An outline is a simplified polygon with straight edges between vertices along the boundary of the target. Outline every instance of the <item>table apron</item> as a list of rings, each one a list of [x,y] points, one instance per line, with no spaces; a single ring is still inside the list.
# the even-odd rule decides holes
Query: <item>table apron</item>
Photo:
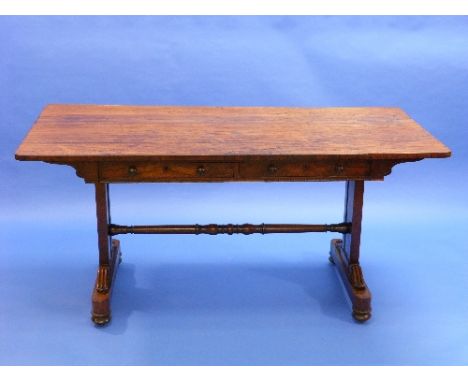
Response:
[[[181,160],[139,161],[134,160],[114,161],[80,162],[59,163],[73,166],[76,170],[78,176],[82,177],[88,183],[130,183],[153,182],[225,182],[248,181],[329,181],[360,180],[381,180],[390,173],[393,166],[402,161],[394,160],[335,159],[331,160],[323,159],[319,160],[277,159],[272,158],[261,160],[229,161],[185,161]]]

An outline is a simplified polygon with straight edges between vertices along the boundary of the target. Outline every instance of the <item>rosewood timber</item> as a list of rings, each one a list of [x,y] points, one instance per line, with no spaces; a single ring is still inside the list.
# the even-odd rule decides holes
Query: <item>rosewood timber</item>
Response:
[[[343,240],[343,244],[345,252],[349,257],[349,263],[359,263],[359,254],[361,230],[362,215],[364,192],[364,181],[346,181],[345,204],[344,222],[352,222],[352,226],[351,231],[344,234]]]
[[[363,278],[361,267],[357,264],[354,264],[351,268],[348,259],[348,255],[345,253],[342,240],[338,239],[331,240],[330,256],[330,260],[337,268],[339,276],[344,286],[352,305],[352,317],[358,322],[364,322],[370,319],[371,315],[371,294]],[[356,273],[358,273],[360,278],[358,283],[354,278]]]
[[[103,326],[110,322],[111,318],[111,301],[112,293],[118,268],[121,261],[121,257],[120,242],[117,240],[112,240],[110,261],[108,265],[99,265],[95,283],[92,295],[92,311],[91,320],[98,326]]]
[[[99,262],[97,275],[92,297],[92,314],[91,319],[97,325],[105,325],[111,320],[111,298],[112,288],[117,271],[121,256],[120,247],[120,241],[112,239],[109,233],[109,227],[111,223],[110,207],[109,184],[96,183],[95,186],[95,193],[97,224],[99,258]]]
[[[237,225],[233,224],[219,225],[215,224],[203,225],[147,225],[135,226],[109,225],[109,231],[110,235],[127,234],[206,234],[212,235],[223,234],[233,235],[231,234],[242,234],[247,235],[256,233],[261,234],[286,233],[330,232],[347,233],[351,231],[351,223],[341,223],[339,224],[326,224],[322,225],[300,224],[261,224],[257,225],[251,224],[247,224]]]
[[[158,162],[163,160],[220,161],[255,159],[318,159],[415,160],[431,157],[448,157],[451,151],[431,135],[399,108],[378,107],[323,108],[245,107],[132,106],[106,105],[47,105],[16,152],[16,158],[22,160],[56,161],[62,163],[115,160],[119,161],[146,160]]]
[[[32,160],[74,167],[77,175],[95,186],[99,258],[98,270],[92,296],[92,320],[98,325],[107,324],[111,318],[111,296],[121,255],[119,240],[112,240],[112,235],[127,233],[215,234],[288,233],[333,231],[343,234],[343,240],[331,240],[330,260],[335,264],[351,301],[353,318],[362,323],[371,317],[371,295],[365,281],[359,260],[364,181],[384,179],[396,164],[418,161],[425,158],[443,158],[451,155],[451,151],[399,108],[386,107],[319,108],[251,107],[72,105],[47,105],[17,150],[15,156],[19,160]],[[283,224],[118,226],[111,223],[109,183],[170,182],[229,182],[234,181],[346,181],[345,215],[343,224],[313,225]]]
[[[391,172],[393,166],[404,160],[384,160],[338,159],[276,159],[251,159],[235,162],[231,159],[227,162],[222,163],[218,162],[178,160],[154,162],[146,161],[133,161],[73,162],[56,164],[67,164],[75,168],[77,175],[81,177],[88,183],[129,183],[152,182],[215,182],[238,181],[309,181],[326,180],[330,181],[357,180],[381,180]]]
[[[235,181],[303,181],[326,180],[382,180],[396,164],[421,160],[425,158],[450,156],[450,150],[432,136],[400,109],[381,107],[333,108],[231,107],[131,106],[108,105],[47,105],[15,154],[17,160],[37,160],[74,167],[77,174],[89,183],[142,182],[212,182]]]
[[[99,258],[99,265],[109,265],[111,254],[111,238],[108,232],[111,220],[110,211],[109,184],[96,183],[95,188],[96,215],[97,221],[98,240]]]
[[[364,185],[364,181],[346,181],[344,222],[351,223],[350,230],[343,234],[343,240],[332,240],[331,244],[330,257],[331,262],[337,265],[339,273],[352,304],[352,316],[359,322],[363,322],[367,320],[371,317],[371,295],[364,280],[363,272],[359,263],[362,213],[363,209]]]

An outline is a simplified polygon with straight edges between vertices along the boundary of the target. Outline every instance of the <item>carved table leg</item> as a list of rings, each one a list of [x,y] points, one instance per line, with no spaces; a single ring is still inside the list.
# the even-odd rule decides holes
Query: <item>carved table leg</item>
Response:
[[[338,267],[339,274],[345,286],[347,292],[352,303],[352,314],[355,320],[359,322],[367,321],[371,316],[371,294],[364,280],[361,268],[359,264],[359,254],[361,227],[364,184],[364,181],[348,181],[346,185],[345,214],[344,221],[352,223],[351,232],[343,235],[343,240],[336,239],[331,241],[330,261]]]
[[[99,264],[96,281],[92,296],[92,321],[97,325],[105,325],[111,320],[111,311],[110,306],[112,289],[114,281],[121,258],[120,244],[118,240],[112,240],[109,234],[109,226],[111,222],[110,215],[109,190],[108,184],[95,183],[96,203],[98,239],[99,255]]]

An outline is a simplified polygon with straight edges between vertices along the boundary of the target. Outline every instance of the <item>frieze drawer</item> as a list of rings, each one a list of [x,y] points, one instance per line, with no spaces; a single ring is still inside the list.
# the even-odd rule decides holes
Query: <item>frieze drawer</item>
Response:
[[[236,163],[224,163],[182,162],[162,162],[156,163],[152,162],[105,162],[100,164],[99,171],[99,177],[100,181],[118,182],[133,182],[170,181],[182,181],[186,179],[192,181],[205,181],[221,179],[230,179],[234,178]]]

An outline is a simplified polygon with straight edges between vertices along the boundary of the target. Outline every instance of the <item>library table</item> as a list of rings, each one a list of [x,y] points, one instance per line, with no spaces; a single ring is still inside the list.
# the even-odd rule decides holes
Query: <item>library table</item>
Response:
[[[53,104],[46,106],[16,152],[16,159],[52,163],[72,166],[85,182],[95,184],[99,262],[92,298],[92,321],[99,326],[108,323],[111,317],[111,295],[121,257],[120,242],[112,237],[123,234],[255,234],[322,232],[338,232],[343,238],[331,240],[330,261],[335,264],[352,304],[352,316],[360,323],[371,317],[371,295],[363,276],[359,261],[364,182],[384,179],[396,164],[424,159],[450,157],[451,151],[398,108],[380,107],[308,108],[266,107],[205,107],[90,105]],[[344,221],[332,224],[277,224],[139,225],[135,226],[119,225],[111,221],[109,183],[168,182],[228,182],[233,181],[346,181]]]

